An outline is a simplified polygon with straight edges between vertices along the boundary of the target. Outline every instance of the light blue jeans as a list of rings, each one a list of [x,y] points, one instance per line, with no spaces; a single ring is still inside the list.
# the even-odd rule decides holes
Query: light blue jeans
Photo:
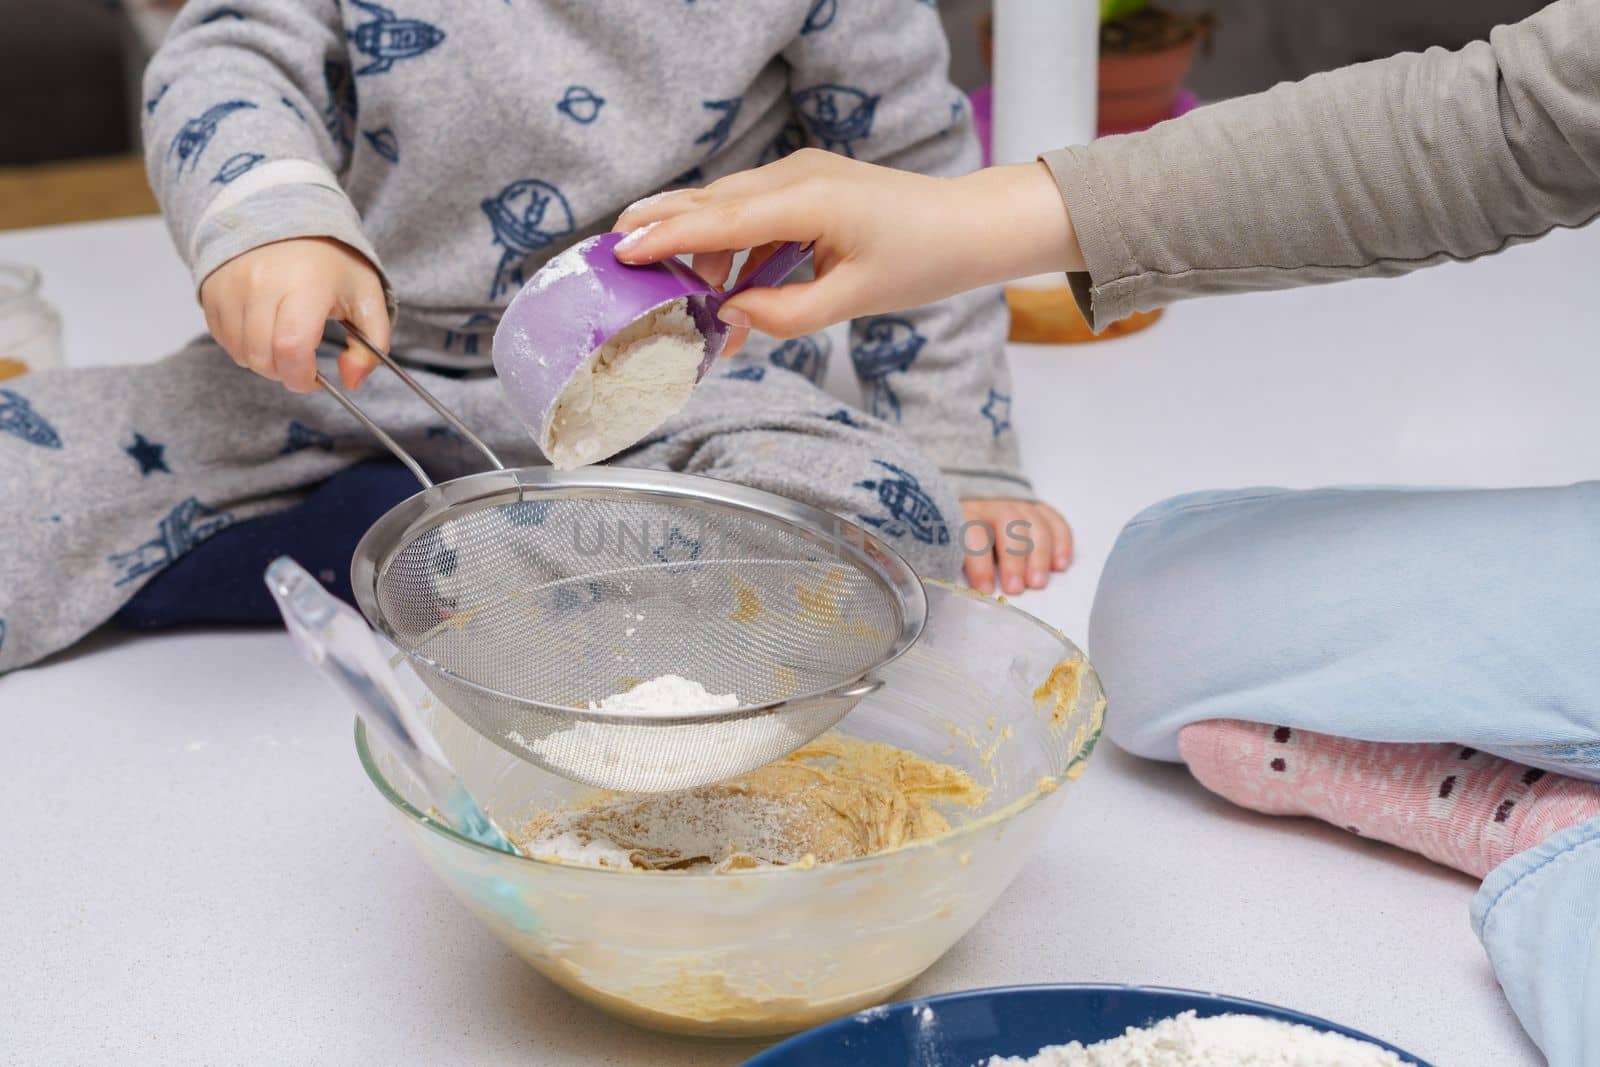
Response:
[[[1191,494],[1153,506],[1128,523],[1107,563],[1091,618],[1090,649],[1112,706],[1106,732],[1120,746],[1145,757],[1177,761],[1177,731],[1186,724],[1215,718],[1257,721],[1376,741],[1459,743],[1563,774],[1600,781],[1600,482],[1566,487],[1504,490],[1353,488],[1295,491],[1268,488]],[[1472,903],[1472,919],[1514,1010],[1554,1067],[1600,1066],[1600,819],[1555,836],[1493,870]]]

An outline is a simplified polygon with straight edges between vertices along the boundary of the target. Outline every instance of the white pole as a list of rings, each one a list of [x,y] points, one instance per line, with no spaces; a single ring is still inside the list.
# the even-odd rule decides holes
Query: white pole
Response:
[[[996,165],[1029,162],[1046,150],[1091,141],[1096,132],[1099,0],[993,0],[993,155]],[[1064,284],[1061,275],[1054,274],[1013,284],[1034,287],[1054,287]]]

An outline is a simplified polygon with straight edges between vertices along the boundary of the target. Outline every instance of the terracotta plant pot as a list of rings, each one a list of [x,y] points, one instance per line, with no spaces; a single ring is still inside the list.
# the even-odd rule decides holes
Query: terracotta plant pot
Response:
[[[1190,71],[1199,38],[1191,38],[1183,43],[1156,52],[1102,55],[1098,64],[1098,126],[1104,132],[1126,132],[1146,128],[1171,116],[1184,81]]]
[[[1182,85],[1192,66],[1197,46],[1208,41],[1213,23],[1209,16],[1177,15],[1149,7],[1127,19],[1102,27],[1098,77],[1097,125],[1101,134],[1142,129],[1173,116]],[[979,52],[986,70],[992,70],[993,15],[984,15],[978,22]],[[1146,47],[1152,33],[1172,39],[1174,43],[1156,48]],[[1130,34],[1118,28],[1130,28],[1135,23],[1143,24]],[[1147,44],[1138,43],[1142,33]]]

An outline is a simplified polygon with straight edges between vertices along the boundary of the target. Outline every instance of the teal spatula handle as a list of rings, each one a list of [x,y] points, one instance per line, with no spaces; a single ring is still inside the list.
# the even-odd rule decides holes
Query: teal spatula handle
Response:
[[[522,854],[466,789],[397,679],[378,638],[359,614],[326,591],[316,579],[291,559],[281,556],[267,568],[266,583],[300,652],[349,697],[367,728],[380,736],[405,767],[422,784],[430,802],[449,825],[471,839],[512,854]]]

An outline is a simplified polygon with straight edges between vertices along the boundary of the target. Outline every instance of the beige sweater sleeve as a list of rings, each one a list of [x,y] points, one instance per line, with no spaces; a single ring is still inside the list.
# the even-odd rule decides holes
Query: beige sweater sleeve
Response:
[[[1131,313],[1189,297],[1401,274],[1443,261],[1475,258],[1562,226],[1581,226],[1600,213],[1600,0],[1559,0],[1528,19],[1454,53],[1438,49],[1356,65],[1201,109],[1140,134],[1111,137],[1045,155],[1078,231],[1088,271],[1068,278],[1096,330]]]

